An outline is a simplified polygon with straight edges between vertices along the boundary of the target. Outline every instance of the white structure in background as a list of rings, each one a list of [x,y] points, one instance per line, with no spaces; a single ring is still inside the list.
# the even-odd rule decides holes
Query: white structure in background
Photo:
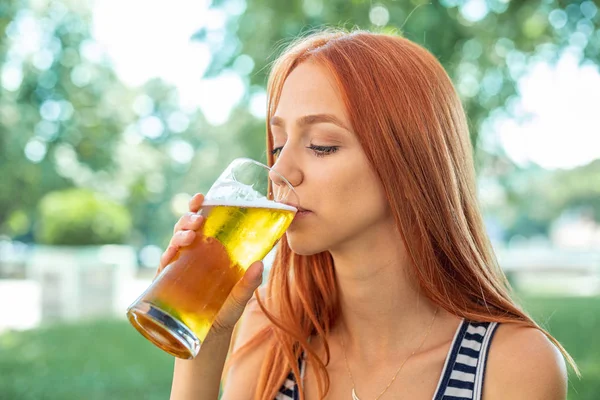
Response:
[[[106,246],[75,248],[38,246],[30,247],[26,252],[20,251],[18,257],[9,256],[0,242],[0,315],[0,333],[8,329],[32,329],[40,324],[100,317],[113,317],[124,318],[126,308],[150,285],[155,269],[138,270],[135,249],[125,246]],[[535,295],[574,295],[591,296],[600,294],[600,248],[586,250],[557,248],[548,241],[532,241],[515,243],[508,247],[497,247],[496,252],[501,266],[519,290]],[[271,251],[265,258],[264,283],[268,278],[275,252]]]
[[[41,322],[41,293],[39,285],[33,281],[25,279],[25,262],[28,252],[28,246],[19,242],[12,242],[0,236],[0,332],[9,329],[17,329],[21,330],[35,328]]]
[[[600,295],[600,226],[594,220],[590,213],[585,211],[567,211],[553,223],[550,231],[549,238],[544,237],[524,238],[512,241],[508,247],[497,246],[496,253],[501,267],[518,290],[532,294],[543,295],[566,295],[587,296]]]
[[[41,324],[101,317],[115,317],[124,318],[126,307],[134,301],[151,283],[151,278],[139,279],[138,274],[136,253],[132,247],[111,245],[79,247],[45,246],[30,246],[0,239],[0,333],[10,329],[22,330],[36,328]]]
[[[579,215],[565,214],[554,222],[550,234],[551,241],[556,247],[568,249],[600,249],[600,225],[596,223],[592,217],[584,214]]]
[[[496,249],[496,254],[500,265],[513,285],[520,291],[531,294],[540,295],[592,296],[600,294],[600,250],[584,250],[562,249],[554,247],[522,244],[514,247]]]
[[[16,279],[0,279],[0,333],[9,329],[25,330],[37,327],[41,321],[41,294],[40,285],[36,282],[30,280]]]
[[[70,247],[54,246],[34,246],[26,264],[26,278],[39,285],[40,295],[41,322],[67,321],[104,316],[120,315],[124,314],[123,300],[130,298],[125,293],[129,284],[134,280],[137,266],[137,261],[134,249],[128,246],[107,245],[103,246]]]

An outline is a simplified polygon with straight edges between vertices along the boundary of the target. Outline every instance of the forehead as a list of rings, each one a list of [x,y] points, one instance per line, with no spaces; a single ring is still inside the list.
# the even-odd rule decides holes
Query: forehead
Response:
[[[335,115],[340,119],[347,123],[348,121],[344,104],[337,84],[333,75],[324,67],[312,61],[304,61],[297,66],[288,76],[285,80],[280,98],[275,114],[285,120],[294,119],[305,115],[326,113]]]

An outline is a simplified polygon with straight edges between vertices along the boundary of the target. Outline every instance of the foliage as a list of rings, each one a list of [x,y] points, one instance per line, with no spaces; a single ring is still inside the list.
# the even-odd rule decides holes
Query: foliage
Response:
[[[529,237],[537,235],[548,235],[553,225],[560,217],[570,213],[584,215],[588,215],[592,221],[600,222],[600,160],[596,160],[586,165],[568,170],[549,171],[535,166],[516,170],[505,173],[500,178],[502,197],[496,204],[489,205],[486,211],[502,220],[506,233],[506,240],[515,235]]]
[[[175,88],[158,79],[150,81],[140,88],[129,88],[118,80],[106,55],[91,35],[90,3],[61,0],[40,0],[30,4],[14,0],[5,0],[0,6],[0,68],[2,75],[0,90],[0,227],[0,233],[25,241],[35,241],[36,205],[44,195],[52,191],[76,187],[89,189],[126,205],[132,217],[133,229],[129,242],[139,248],[147,244],[167,245],[175,219],[181,211],[180,200],[190,193],[207,191],[214,179],[232,158],[243,155],[255,156],[256,140],[251,135],[238,142],[238,135],[247,125],[256,126],[257,122],[247,112],[235,122],[222,127],[210,127],[199,110],[183,110]],[[23,41],[30,31],[39,35],[39,43]]]
[[[147,244],[165,245],[187,195],[207,189],[220,170],[235,156],[245,155],[265,161],[264,124],[255,108],[264,102],[264,87],[269,64],[288,40],[321,26],[357,27],[386,32],[396,31],[426,47],[440,60],[455,83],[468,112],[480,176],[502,181],[508,203],[506,224],[511,234],[546,232],[556,208],[552,207],[542,217],[528,207],[531,194],[514,188],[520,176],[529,174],[510,162],[500,147],[494,145],[494,117],[503,116],[523,117],[514,106],[517,93],[515,83],[531,63],[541,59],[551,62],[563,51],[569,51],[585,62],[598,63],[600,55],[599,13],[593,1],[533,0],[481,0],[478,12],[469,11],[470,1],[454,0],[423,1],[310,0],[276,1],[214,0],[211,9],[226,16],[226,25],[208,24],[193,37],[209,46],[213,56],[205,79],[233,72],[242,78],[247,91],[227,122],[219,126],[210,125],[201,111],[182,106],[176,89],[156,78],[140,88],[126,87],[117,77],[106,55],[91,35],[90,3],[61,0],[3,0],[0,5],[0,176],[0,235],[33,242],[37,203],[48,192],[79,186],[105,195],[127,206],[132,216],[133,226],[130,242],[139,248]],[[578,204],[586,206],[598,196],[581,177],[576,187],[552,204]]]
[[[207,76],[220,74],[224,69],[239,69],[241,57],[250,57],[255,71],[248,76],[250,85],[264,86],[269,64],[277,54],[274,47],[280,48],[296,36],[324,26],[343,26],[349,29],[356,27],[385,32],[397,32],[429,49],[442,63],[455,83],[467,110],[472,126],[472,140],[477,149],[481,126],[492,110],[506,107],[516,95],[515,82],[525,72],[527,63],[531,59],[555,60],[562,50],[566,48],[595,63],[600,61],[600,36],[593,32],[600,24],[596,6],[588,1],[505,1],[489,0],[480,2],[479,12],[469,11],[469,2],[454,0],[427,1],[423,0],[374,2],[365,0],[291,1],[266,0],[247,2],[241,14],[239,0],[216,0],[212,7],[223,10],[230,15],[226,37],[206,28],[198,32],[197,38],[209,44],[214,52],[214,59]],[[583,34],[585,40],[577,41],[571,40],[574,33]]]
[[[170,389],[173,363],[172,358],[152,345],[124,321],[91,321],[70,325],[59,325],[20,333],[10,332],[0,335],[0,400],[9,399],[31,400],[43,398],[49,400],[141,399],[168,399]],[[600,328],[600,298],[525,298],[525,308],[562,343],[578,363],[583,375],[581,381],[570,373],[569,400],[595,400],[600,390],[600,343],[595,339]]]
[[[197,32],[196,38],[210,45],[215,55],[207,76],[217,75],[229,69],[246,75],[250,89],[264,88],[270,63],[287,43],[296,37],[325,26],[342,26],[348,29],[361,28],[383,32],[397,32],[429,49],[440,61],[455,84],[467,112],[479,178],[500,182],[503,204],[486,209],[503,223],[506,240],[515,235],[530,236],[547,234],[552,223],[566,208],[591,206],[598,222],[600,218],[598,210],[598,164],[563,172],[545,171],[535,166],[521,167],[513,163],[498,144],[495,120],[506,117],[521,120],[527,118],[515,105],[518,95],[516,83],[527,70],[528,65],[542,60],[553,64],[563,52],[569,52],[583,63],[600,65],[600,15],[597,2],[552,0],[505,1],[489,0],[478,2],[454,0],[427,1],[423,0],[399,1],[334,0],[330,1],[300,0],[288,1],[264,0],[242,3],[238,0],[218,0],[213,2],[213,8],[222,11],[230,16],[225,37],[209,27]],[[258,126],[251,136],[262,137],[264,128]],[[254,65],[250,73],[244,68],[247,64]],[[241,107],[248,106],[251,100],[250,96]]]
[[[97,172],[114,170],[114,154],[124,123],[131,118],[130,107],[122,107],[129,102],[130,91],[119,82],[103,54],[90,38],[89,13],[84,7],[68,8],[64,2],[40,1],[28,7],[16,0],[2,1],[2,11],[10,13],[0,26],[0,59],[3,63],[2,87],[0,87],[0,169],[2,176],[0,183],[0,227],[16,211],[28,216],[27,224],[14,233],[21,234],[31,230],[35,206],[42,196],[50,191],[71,187],[91,185]]]
[[[75,189],[70,189],[62,191],[52,192],[43,197],[39,204],[39,227],[37,233],[37,242],[52,245],[82,245],[121,244],[125,242],[129,236],[131,227],[131,219],[126,208],[111,200],[89,190]]]

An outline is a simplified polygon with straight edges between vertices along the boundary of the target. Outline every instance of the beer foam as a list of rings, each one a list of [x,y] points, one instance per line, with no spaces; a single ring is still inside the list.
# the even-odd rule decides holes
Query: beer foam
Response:
[[[231,200],[206,199],[203,203],[203,206],[229,206],[247,208],[265,208],[276,209],[295,212],[298,210],[295,207],[269,200],[265,198],[260,198],[260,199],[248,201],[249,200],[241,200],[237,199]]]

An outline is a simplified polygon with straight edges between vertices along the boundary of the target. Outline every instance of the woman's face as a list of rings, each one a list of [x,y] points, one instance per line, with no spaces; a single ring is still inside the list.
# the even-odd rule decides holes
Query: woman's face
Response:
[[[363,246],[364,233],[378,224],[390,221],[389,208],[381,185],[366,157],[351,126],[334,78],[325,68],[313,62],[305,61],[296,67],[285,81],[278,106],[270,122],[273,138],[273,151],[275,155],[273,169],[282,174],[294,186],[299,198],[299,206],[309,212],[298,214],[287,232],[288,243],[295,253],[306,255],[314,254],[327,250],[334,251],[357,245]]]

